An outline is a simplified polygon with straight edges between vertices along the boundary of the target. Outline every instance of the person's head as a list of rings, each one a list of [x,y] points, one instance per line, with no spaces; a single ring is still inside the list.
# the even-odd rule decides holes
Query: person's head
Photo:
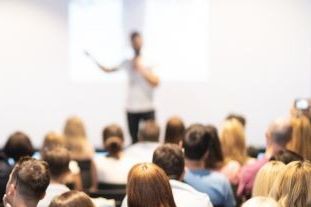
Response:
[[[287,164],[294,161],[303,161],[303,157],[296,153],[292,151],[288,150],[282,150],[273,155],[270,159],[270,161],[274,161],[272,160],[283,162],[285,164]]]
[[[44,138],[43,144],[42,145],[42,149],[49,148],[57,147],[61,146],[59,147],[64,147],[65,145],[65,137],[61,134],[54,132],[49,132]]]
[[[207,125],[206,128],[207,131],[212,135],[210,141],[207,158],[206,159],[206,167],[210,169],[215,169],[220,168],[224,160],[224,158],[220,141],[218,134],[217,128],[215,126],[211,125]]]
[[[160,167],[160,168],[164,170],[168,177],[172,179],[181,180],[183,175],[185,164],[183,152],[179,146],[175,144],[164,144],[156,149],[153,155],[153,163]]]
[[[293,117],[291,121],[293,129],[292,134],[292,138],[288,144],[287,147],[291,150],[299,154],[305,158],[303,159],[311,160],[311,124],[308,118],[302,115],[297,117]]]
[[[9,158],[13,158],[16,163],[20,158],[21,158],[25,156],[32,156],[34,152],[34,149],[30,139],[27,135],[22,132],[16,132],[12,134],[11,134],[8,139],[4,147],[4,152]]]
[[[147,120],[149,121],[145,121],[140,128],[138,134],[138,140],[140,141],[157,142],[159,141],[160,131],[160,129],[158,125],[155,121],[151,120]]]
[[[111,156],[117,158],[119,158],[119,153],[122,151],[124,142],[124,137],[122,129],[119,125],[113,124],[111,124],[104,128],[102,135],[102,136],[104,147],[108,152],[110,157]]]
[[[200,161],[205,162],[206,157],[208,153],[209,145],[212,138],[212,134],[208,132],[204,126],[200,124],[194,124],[187,128],[183,142],[184,151],[186,159],[196,161]]]
[[[276,179],[270,192],[270,197],[274,198],[282,207],[295,206],[303,207],[307,207],[311,206],[311,163],[308,161],[294,161],[285,166],[285,168],[282,172]]]
[[[269,196],[269,192],[271,189],[275,180],[285,168],[286,165],[284,163],[277,161],[271,161],[267,163],[266,163],[258,172],[255,179],[253,188],[252,192],[252,196],[262,196],[266,197]]]
[[[176,207],[173,197],[172,191],[170,186],[169,179],[165,173],[161,168],[154,164],[148,163],[141,163],[143,164],[138,164],[133,167],[130,171],[128,177],[127,189],[128,203],[128,207]]]
[[[273,150],[276,151],[272,153],[275,153],[281,150],[286,149],[286,145],[288,144],[291,139],[292,133],[292,126],[289,120],[285,118],[281,118],[283,119],[278,119],[272,122],[268,128],[266,132],[266,140],[267,148],[275,148],[271,150]]]
[[[15,166],[12,171],[6,188],[6,199],[12,206],[16,206],[15,202],[19,202],[21,201],[25,203],[31,203],[35,205],[40,200],[44,197],[47,188],[49,184],[50,180],[49,168],[47,163],[43,161],[28,157],[22,157],[19,161]]]
[[[134,50],[136,55],[139,55],[143,44],[143,40],[142,36],[139,32],[135,31],[131,33],[130,36],[131,45],[133,49]]]
[[[246,162],[247,158],[246,146],[245,135],[244,127],[242,125],[238,120],[234,119],[229,119],[231,120],[226,120],[223,124],[220,134],[220,139],[222,147],[225,162],[228,161],[233,160],[237,161],[242,165]]]
[[[240,123],[244,128],[246,125],[246,121],[245,117],[239,114],[235,114],[233,113],[228,115],[227,114],[226,120],[230,120],[234,119],[240,122]]]
[[[86,133],[84,125],[82,121],[79,117],[74,116],[69,118],[66,121],[64,129],[64,134],[66,137],[67,138],[75,138],[77,137],[84,138],[86,137]]]
[[[72,190],[74,191],[69,191],[62,194],[54,198],[50,204],[49,207],[95,207],[91,199],[88,195],[83,192],[79,191],[76,191]]]
[[[254,197],[245,202],[242,206],[243,207],[280,207],[278,203],[273,199],[269,197],[265,197],[257,196],[259,197]]]
[[[54,181],[60,178],[65,175],[69,172],[69,167],[70,157],[69,153],[67,149],[63,147],[54,147],[52,148],[45,148],[42,152],[42,159],[48,163],[51,177]]]
[[[185,126],[181,118],[177,117],[173,117],[169,119],[166,124],[165,134],[164,141],[166,143],[171,143],[180,145],[183,139],[185,131]]]

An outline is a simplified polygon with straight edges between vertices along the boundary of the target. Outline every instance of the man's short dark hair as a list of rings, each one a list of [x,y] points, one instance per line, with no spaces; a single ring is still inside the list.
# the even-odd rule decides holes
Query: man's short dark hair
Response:
[[[206,130],[205,126],[204,126],[200,124],[194,124],[187,128],[183,144],[185,155],[186,158],[192,160],[201,160],[204,156],[208,150],[210,141],[212,136],[212,134]]]
[[[159,141],[160,131],[160,129],[158,125],[155,121],[151,120],[150,120],[143,122],[141,129],[140,128],[138,134],[138,138],[140,141],[144,141],[157,142]]]
[[[130,34],[130,38],[132,42],[136,37],[140,37],[141,35],[138,31],[134,31]]]
[[[165,172],[171,179],[175,179],[179,180],[181,177],[184,171],[185,164],[184,157],[183,153],[179,146],[175,144],[164,144],[156,149],[153,155],[153,163],[157,165],[165,171]]]
[[[50,181],[50,177],[48,164],[44,161],[39,160],[29,157],[22,157],[13,169],[11,176],[10,182],[15,183],[17,190],[21,196],[25,198],[32,199],[36,199],[40,200],[44,195],[48,186]]]
[[[69,152],[66,148],[62,147],[52,147],[54,148],[47,149],[43,149],[42,154],[42,159],[48,163],[51,176],[54,178],[57,178],[63,175],[68,172],[69,172],[69,167],[70,157]]]
[[[34,152],[34,149],[30,139],[25,133],[21,132],[18,131],[9,136],[9,137],[4,147],[4,152],[8,157],[13,158],[16,163],[20,158],[21,158],[25,156],[32,156]]]

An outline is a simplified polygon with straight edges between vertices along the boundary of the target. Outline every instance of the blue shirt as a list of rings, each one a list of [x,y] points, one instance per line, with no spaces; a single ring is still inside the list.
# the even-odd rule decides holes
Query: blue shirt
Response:
[[[191,170],[187,169],[184,178],[185,182],[189,184],[197,190],[201,192],[205,193],[209,196],[211,201],[214,206],[217,205],[221,205],[227,207],[234,207],[236,204],[232,189],[230,183],[226,177],[222,174],[218,172],[206,170],[207,169]]]

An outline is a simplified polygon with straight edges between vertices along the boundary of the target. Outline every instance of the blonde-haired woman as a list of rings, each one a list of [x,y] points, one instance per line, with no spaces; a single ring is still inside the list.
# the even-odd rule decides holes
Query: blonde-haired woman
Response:
[[[300,116],[293,117],[291,120],[293,130],[292,133],[292,138],[287,147],[288,149],[293,151],[301,155],[304,159],[309,160],[311,161],[311,124],[308,118],[302,115],[298,115]]]
[[[240,170],[243,165],[251,163],[254,160],[247,156],[245,136],[244,126],[236,119],[229,119],[224,122],[220,134],[220,139],[222,147],[224,158],[224,165],[221,170],[222,173],[226,175],[232,184],[237,184],[239,180],[239,174]]]
[[[252,194],[252,196],[260,196],[267,197],[276,179],[285,168],[285,164],[279,161],[271,161],[267,163],[258,171],[258,172],[255,179]]]
[[[279,176],[274,183],[272,188],[270,192],[270,197],[274,198],[280,205],[282,207],[311,207],[311,163],[308,161],[295,161],[288,164],[283,171]]]
[[[82,179],[83,189],[96,189],[97,185],[97,181],[96,170],[95,165],[93,160],[94,154],[94,148],[91,144],[87,138],[86,131],[84,125],[82,121],[79,117],[75,116],[68,118],[65,124],[64,130],[64,134],[66,139],[66,145],[70,153],[72,159],[77,161],[80,168],[81,178]]]

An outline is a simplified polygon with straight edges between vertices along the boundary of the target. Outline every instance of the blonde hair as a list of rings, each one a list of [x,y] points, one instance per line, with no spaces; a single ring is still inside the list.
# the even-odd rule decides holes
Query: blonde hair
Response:
[[[293,117],[291,121],[293,129],[292,134],[292,138],[290,142],[288,143],[287,148],[301,155],[304,159],[309,160],[311,160],[311,126],[310,122],[308,118],[304,116],[300,116],[298,117]]]
[[[275,180],[284,169],[286,165],[283,163],[279,161],[271,161],[267,163],[258,171],[258,172],[255,179],[253,188],[252,193],[253,196],[268,196],[272,186]]]
[[[254,197],[250,199],[243,204],[242,207],[279,207],[279,205],[274,199],[267,197]]]
[[[295,161],[288,164],[280,175],[279,175],[274,183],[272,188],[270,192],[270,197],[274,198],[282,207],[311,207],[311,163],[308,161]]]
[[[42,145],[42,149],[48,148],[48,149],[56,147],[64,147],[65,145],[65,138],[62,134],[54,132],[49,132],[45,137]]]
[[[238,120],[234,119],[229,119],[231,120],[226,120],[223,125],[220,135],[220,139],[222,147],[224,157],[226,162],[233,160],[238,161],[242,166],[247,160],[246,146],[245,137],[245,133],[244,128],[240,122]]]
[[[75,138],[77,137],[86,138],[86,134],[84,125],[82,121],[79,117],[73,116],[68,118],[65,124],[64,131],[65,136],[69,138]]]

